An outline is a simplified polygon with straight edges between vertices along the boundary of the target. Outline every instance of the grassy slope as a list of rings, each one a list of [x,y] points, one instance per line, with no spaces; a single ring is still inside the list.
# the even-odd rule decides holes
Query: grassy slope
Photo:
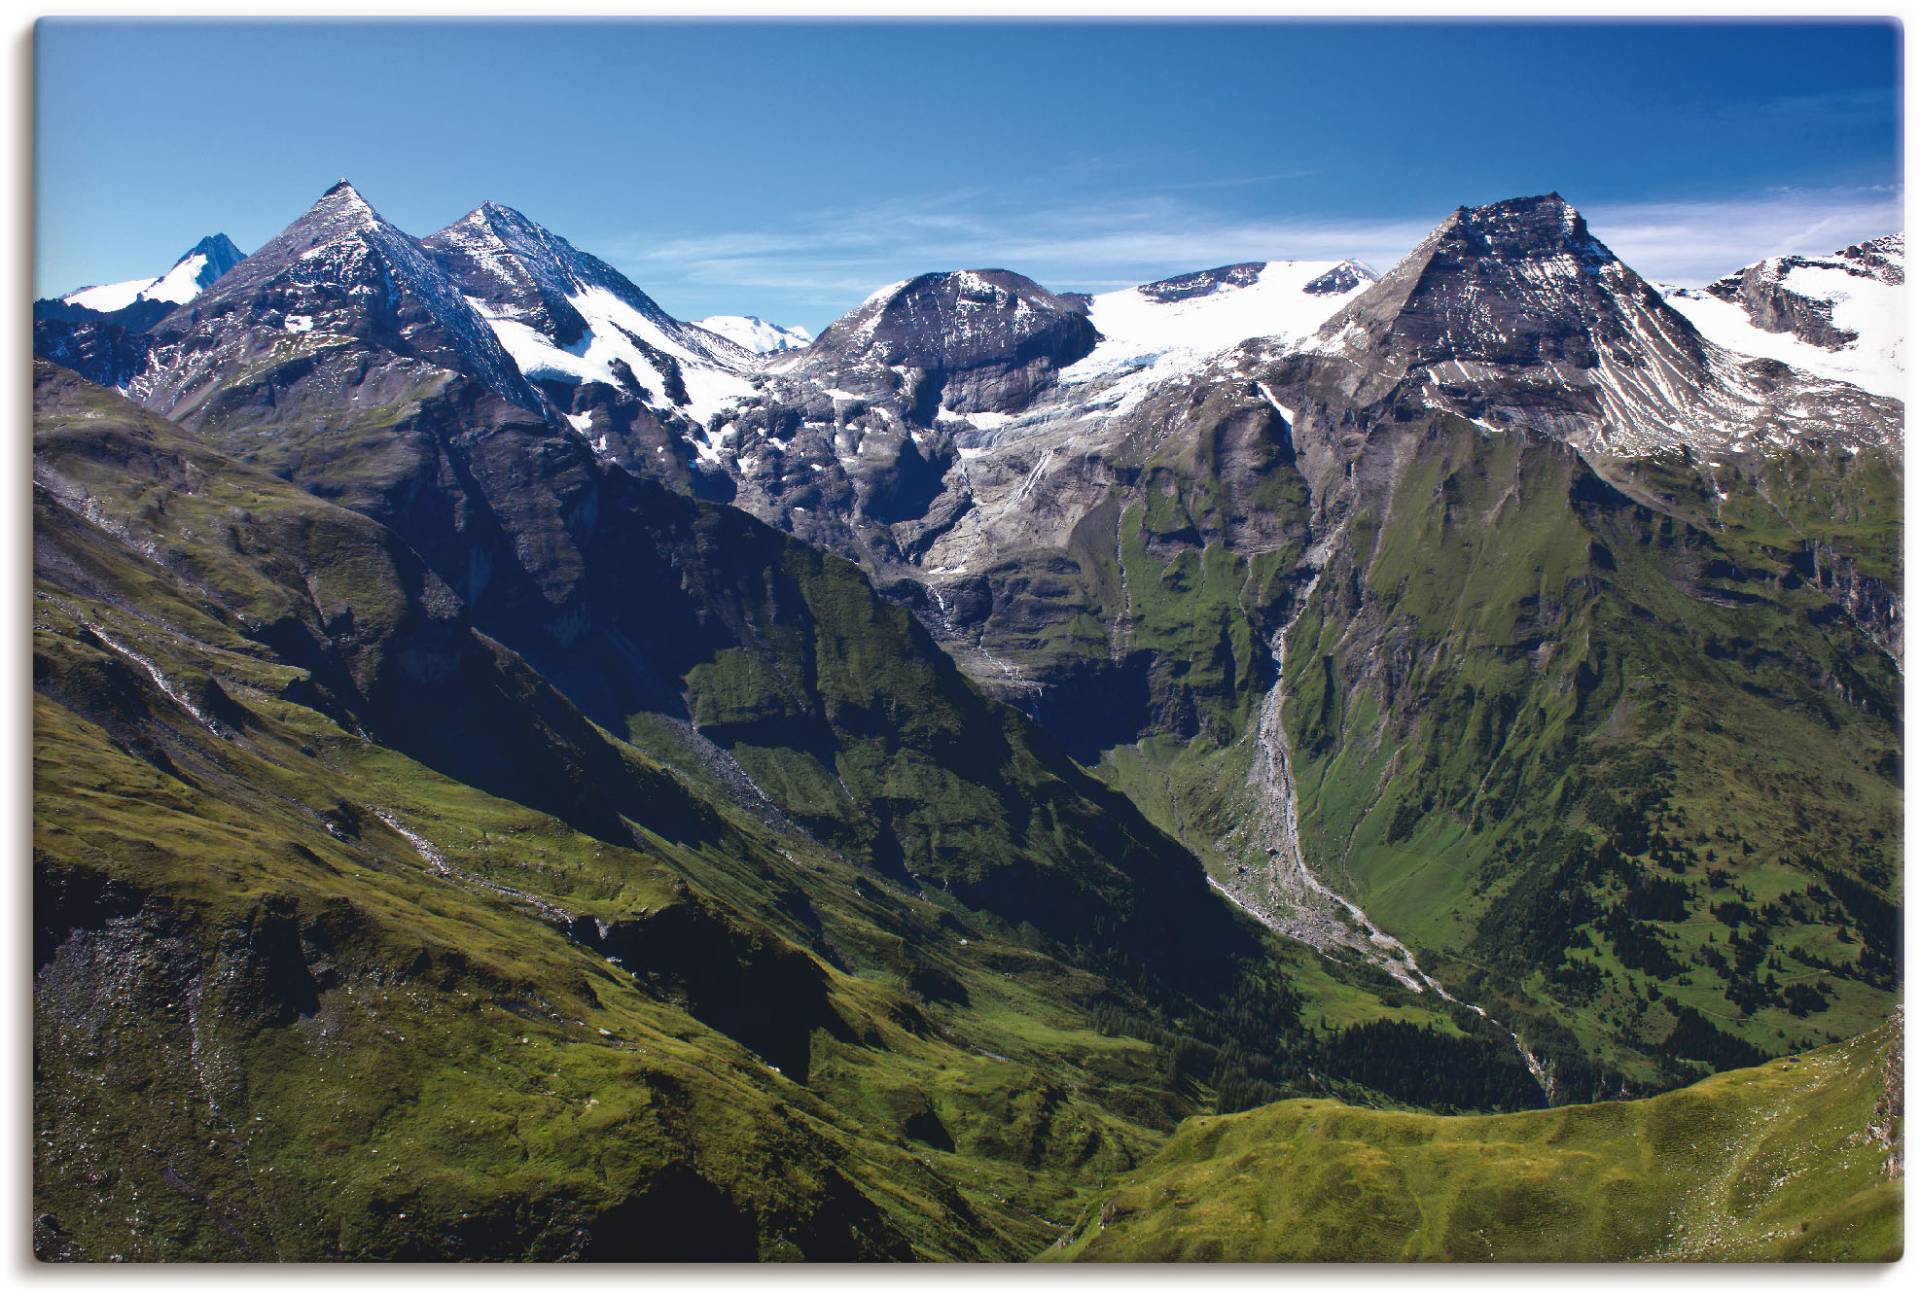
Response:
[[[331,426],[323,458],[296,427],[269,437],[216,420],[193,430],[387,524],[470,604],[477,627],[515,650],[605,728],[676,766],[675,741],[660,745],[660,716],[681,707],[702,736],[724,748],[780,808],[833,848],[929,895],[1000,915],[1020,942],[1047,942],[1083,966],[1188,1015],[1167,993],[1206,1005],[1212,1042],[1251,1051],[1261,1082],[1288,1091],[1327,1069],[1291,1031],[1294,1021],[1413,1017],[1452,1037],[1455,1023],[1373,975],[1329,975],[1304,953],[1250,941],[1206,890],[1197,868],[1122,797],[1078,769],[1026,721],[981,699],[907,612],[881,602],[852,566],[794,543],[730,510],[700,504],[598,464],[581,446],[457,383],[394,424]],[[1157,557],[1137,537],[1128,546],[1144,562],[1136,632],[1179,667],[1160,704],[1222,738],[1239,730],[1264,689],[1248,608],[1270,603],[1280,555],[1237,556],[1220,543],[1156,542]],[[1224,397],[1192,415],[1213,431],[1151,460],[1168,535],[1267,530],[1301,506],[1298,478],[1266,471],[1286,457],[1264,404],[1255,418]],[[1221,1051],[1203,1054],[1185,1080],[1218,1092],[1241,1066]],[[1338,1000],[1324,1013],[1284,1006],[1289,980]],[[248,405],[271,423],[276,401]],[[1215,814],[1230,821],[1234,807],[1224,796]]]
[[[1880,455],[1618,465],[1623,495],[1563,446],[1423,416],[1393,433],[1403,445],[1388,491],[1362,495],[1341,553],[1291,636],[1287,705],[1309,858],[1452,985],[1494,1008],[1555,1062],[1566,1098],[1679,1083],[1717,1069],[1855,1034],[1891,1006],[1890,941],[1900,902],[1898,677],[1886,658],[1808,578],[1807,545],[1821,545],[1819,564],[1885,580],[1898,573],[1899,466]],[[1127,609],[1128,644],[1154,654],[1164,705],[1142,740],[1105,750],[1100,772],[1221,875],[1239,860],[1252,718],[1268,681],[1260,637],[1274,624],[1303,509],[1290,461],[1259,461],[1267,531],[1234,534],[1208,429],[1225,415],[1208,404],[1157,445],[1113,542],[1075,552],[1110,621]]]
[[[39,428],[64,486],[83,482],[100,511],[164,539],[165,569],[49,498],[40,499],[36,650],[37,1207],[50,1216],[43,1252],[93,1258],[634,1254],[1011,1257],[1048,1240],[1085,1179],[1145,1155],[1183,1100],[1165,1089],[1151,1047],[1095,1031],[1084,1007],[1104,985],[807,844],[716,808],[689,828],[690,791],[630,750],[621,757],[650,805],[620,845],[450,778],[345,728],[312,680],[247,633],[309,614],[336,621],[350,602],[368,652],[379,655],[380,625],[420,615],[396,585],[375,525],[178,442],[104,393],[84,394]],[[801,1030],[801,1073],[770,1050],[787,1039],[735,1021],[731,998],[776,1001]],[[640,933],[624,968],[584,944],[571,917]],[[154,471],[126,476],[112,464],[132,452]],[[443,868],[382,819],[383,814],[424,840]]]
[[[1896,1020],[1859,1038],[1647,1099],[1496,1116],[1443,1117],[1362,1110],[1327,1101],[1293,1100],[1234,1116],[1191,1119],[1153,1161],[1128,1176],[1083,1217],[1073,1237],[1045,1257],[1091,1261],[1420,1261],[1833,1260],[1891,1261],[1903,1253],[1903,1179],[1887,1167],[1899,1155],[1901,1031]]]
[[[1386,515],[1356,518],[1356,569],[1365,597],[1342,604],[1329,581],[1295,632],[1288,695],[1309,847],[1385,926],[1431,954],[1440,975],[1533,1024],[1534,1041],[1646,1081],[1672,1082],[1730,1062],[1674,1037],[1685,1009],[1762,1054],[1807,1047],[1864,1030],[1890,1007],[1889,907],[1899,903],[1898,677],[1884,656],[1845,624],[1822,620],[1827,595],[1780,577],[1791,563],[1730,523],[1717,535],[1614,494],[1569,453],[1452,424],[1436,428],[1398,485]],[[1797,983],[1819,997],[1788,998]]]
[[[1244,1055],[1208,1063],[1209,1038],[1272,1037],[1288,1000],[1234,1001],[1235,1021],[1155,1018],[1124,985],[1054,957],[1012,925],[759,822],[585,721],[508,652],[472,631],[459,604],[385,528],[203,448],[108,393],[45,372],[37,429],[35,660],[36,1192],[42,1254],[75,1258],[673,1255],[1010,1258],[1047,1245],[1093,1185],[1147,1157],[1178,1117],[1215,1101],[1214,1076],[1251,1065]],[[1306,954],[1274,949],[1265,975],[1319,984]],[[556,767],[594,791],[586,800],[523,781],[532,767]],[[553,800],[553,813],[451,776],[451,767]],[[1069,821],[1052,823],[1046,857],[1065,860],[1086,848]],[[853,584],[850,567],[801,559],[798,580]],[[855,662],[824,691],[844,711],[863,668]],[[817,641],[859,635],[829,618],[811,625]],[[1366,992],[1336,985],[1346,1010],[1366,1013]],[[1293,1091],[1362,1092],[1322,1078]],[[454,735],[401,731],[394,717]]]

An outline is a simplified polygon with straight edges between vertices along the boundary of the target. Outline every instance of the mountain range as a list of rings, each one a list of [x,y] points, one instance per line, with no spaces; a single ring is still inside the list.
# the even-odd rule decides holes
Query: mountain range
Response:
[[[617,269],[498,203],[416,239],[343,182],[250,257],[216,236],[157,279],[35,303],[36,1249],[53,1258],[1030,1258],[1162,1254],[1113,1221],[1220,1169],[1211,1147],[1339,1101],[1436,1120],[1609,1099],[1663,1121],[1707,1075],[1858,1037],[1888,1021],[1900,996],[1903,239],[1761,262],[1695,291],[1641,279],[1555,194],[1454,211],[1401,263],[1249,261],[1087,297],[997,267],[930,272],[885,287],[815,337],[741,316],[678,321]],[[1884,1048],[1814,1053],[1869,1126],[1886,1119]],[[1469,1258],[1474,1228],[1416,1234],[1387,1222],[1381,1253]],[[1296,1255],[1351,1258],[1320,1215]],[[1762,1192],[1715,1205],[1731,1218],[1772,1218]]]

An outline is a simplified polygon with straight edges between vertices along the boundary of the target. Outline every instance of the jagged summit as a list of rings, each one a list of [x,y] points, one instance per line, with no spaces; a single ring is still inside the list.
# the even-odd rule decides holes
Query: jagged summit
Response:
[[[129,387],[137,399],[172,416],[209,393],[202,386],[220,367],[220,356],[266,350],[290,353],[323,345],[323,339],[356,339],[378,345],[384,352],[473,376],[507,400],[533,410],[541,404],[484,322],[416,240],[384,219],[351,184],[344,180],[325,191],[307,211],[212,287],[153,327],[151,362]]]
[[[1461,254],[1515,260],[1533,260],[1571,254],[1590,270],[1618,259],[1591,234],[1580,211],[1555,192],[1545,195],[1504,200],[1480,206],[1458,208],[1436,232]]]
[[[1600,363],[1603,349],[1643,330],[1659,338],[1671,364],[1695,368],[1705,361],[1696,336],[1662,304],[1658,294],[1591,234],[1581,213],[1556,193],[1455,209],[1407,257],[1324,326],[1317,349],[1367,360],[1373,381],[1398,381],[1408,370],[1426,364],[1569,365],[1588,370]]]
[[[384,219],[349,181],[343,179],[323,192],[297,224],[312,221],[347,221],[357,225],[384,224]]]
[[[222,232],[209,235],[199,240],[179,261],[185,261],[196,255],[208,256],[210,262],[217,264],[224,263],[224,268],[230,268],[245,256],[229,236]]]
[[[1455,210],[1401,263],[1324,325],[1310,349],[1344,362],[1353,394],[1371,402],[1414,384],[1427,404],[1497,425],[1526,425],[1589,450],[1634,454],[1667,447],[1775,446],[1800,435],[1878,438],[1885,420],[1851,415],[1858,390],[1808,403],[1803,378],[1759,368],[1707,340],[1663,295],[1593,236],[1577,209],[1556,193]]]
[[[750,388],[741,376],[759,363],[752,353],[721,337],[675,319],[615,267],[587,253],[513,208],[490,200],[423,241],[423,246],[480,313],[529,381],[576,387],[598,384],[637,398],[656,412],[686,416],[699,423]]]
[[[190,300],[245,259],[245,254],[222,232],[202,238],[176,260],[166,273],[150,279],[133,280],[77,290],[59,298],[59,304],[93,312],[110,313],[143,303],[180,304]]]

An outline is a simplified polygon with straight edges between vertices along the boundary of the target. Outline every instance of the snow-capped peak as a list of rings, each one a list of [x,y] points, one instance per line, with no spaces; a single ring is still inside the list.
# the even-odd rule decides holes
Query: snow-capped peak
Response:
[[[731,340],[674,319],[613,266],[583,251],[512,208],[490,201],[423,242],[489,326],[528,380],[576,385],[599,383],[637,395],[657,411],[682,411],[700,422],[753,390],[743,375],[758,366],[754,354]]]
[[[238,330],[223,331],[221,320],[238,318],[248,327],[306,339],[387,337],[398,319],[400,343],[412,358],[477,377],[500,396],[528,409],[542,406],[490,329],[418,241],[380,217],[352,185],[343,180],[326,191],[305,213],[205,292],[192,311],[176,310],[153,328],[155,362],[129,386],[138,400],[171,413],[177,401],[195,399],[201,380],[223,360],[222,347],[202,345],[210,339],[241,341]]]
[[[356,223],[366,225],[384,223],[379,215],[351,183],[343,178],[323,193],[312,209],[312,213],[325,213],[347,218]]]
[[[813,340],[810,332],[802,327],[771,324],[754,315],[714,315],[695,321],[697,326],[722,337],[756,354],[769,354],[803,348]]]
[[[166,273],[157,277],[81,289],[61,297],[63,303],[103,312],[117,311],[140,301],[159,301],[178,305],[189,301],[243,260],[244,255],[225,234],[215,234],[202,239],[180,257]]]

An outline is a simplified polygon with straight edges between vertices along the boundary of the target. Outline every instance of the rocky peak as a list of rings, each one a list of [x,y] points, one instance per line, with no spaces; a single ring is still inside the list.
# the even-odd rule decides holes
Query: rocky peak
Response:
[[[1614,260],[1611,252],[1593,238],[1581,213],[1556,192],[1538,196],[1510,199],[1471,208],[1459,207],[1440,227],[1436,235],[1460,254],[1494,257],[1506,261],[1551,258],[1570,254],[1586,265],[1599,265]]]
[[[1849,246],[1829,255],[1789,255],[1766,258],[1700,288],[1666,288],[1667,300],[1711,341],[1740,353],[1779,361],[1804,371],[1843,381],[1875,394],[1900,399],[1906,395],[1905,352],[1904,236],[1895,233]]]
[[[500,395],[528,409],[541,405],[489,328],[417,241],[385,220],[348,181],[343,180],[326,191],[301,217],[210,287],[154,326],[154,368],[132,384],[137,399],[169,413],[231,352],[310,348],[326,337],[368,340],[395,354],[474,376]]]
[[[468,297],[485,303],[490,317],[515,321],[537,330],[564,348],[574,345],[586,331],[586,323],[567,298],[583,289],[580,256],[571,245],[514,209],[489,200],[453,224],[424,239],[422,244]]]
[[[942,402],[954,410],[1002,412],[1024,407],[1036,393],[1051,385],[1054,372],[1090,353],[1098,339],[1084,297],[1055,294],[1027,277],[1000,268],[930,273],[887,287],[822,332],[800,361],[807,372],[865,385],[893,370],[918,371],[914,408],[924,419]]]
[[[1904,285],[1904,233],[1894,233],[1844,248],[1836,254],[1836,258],[1848,263],[1884,284]]]
[[[308,232],[338,237],[387,223],[348,180],[342,179],[323,193],[309,209],[290,229],[304,229]]]
[[[1301,291],[1316,296],[1335,296],[1349,292],[1362,285],[1376,280],[1378,276],[1366,264],[1353,260],[1344,260],[1331,269],[1309,281]]]
[[[225,233],[215,233],[199,240],[180,261],[184,262],[195,256],[204,256],[209,283],[221,276],[245,259],[245,255]]]
[[[811,353],[815,359],[844,361],[858,357],[924,368],[965,368],[985,360],[1006,359],[1036,340],[1058,332],[1084,338],[1090,350],[1092,334],[1083,300],[1055,294],[1027,277],[1000,268],[928,273],[886,288],[820,334]]]
[[[1322,332],[1323,346],[1376,356],[1389,351],[1401,362],[1388,368],[1454,362],[1512,365],[1567,364],[1589,369],[1599,362],[1599,350],[1639,328],[1641,315],[1665,313],[1674,347],[1695,364],[1700,358],[1690,327],[1663,304],[1658,294],[1592,235],[1580,213],[1556,193],[1456,210],[1396,268],[1327,323]]]
[[[1422,403],[1494,426],[1526,426],[1586,450],[1633,455],[1676,446],[1763,449],[1811,435],[1844,443],[1877,441],[1884,434],[1882,411],[1865,407],[1861,391],[1811,391],[1812,376],[1761,364],[1707,340],[1690,320],[1590,233],[1579,212],[1555,193],[1456,210],[1395,269],[1325,323],[1309,350],[1337,361],[1343,387],[1364,402],[1386,399]]]

